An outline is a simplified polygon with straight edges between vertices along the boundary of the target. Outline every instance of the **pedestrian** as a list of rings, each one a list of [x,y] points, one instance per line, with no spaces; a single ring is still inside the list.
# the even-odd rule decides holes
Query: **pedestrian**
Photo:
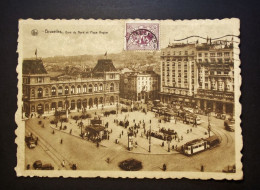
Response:
[[[189,129],[187,129],[187,135],[189,133]]]
[[[192,132],[192,128],[191,127],[190,132]]]
[[[110,137],[108,134],[108,141]]]
[[[62,163],[62,167],[65,167],[65,160],[63,160]]]
[[[121,134],[120,133],[119,138],[121,138]]]
[[[123,129],[122,131],[122,136],[123,134]]]
[[[54,130],[53,129],[52,134],[55,134]]]
[[[162,147],[164,147],[164,140],[162,143]]]
[[[97,147],[99,147],[99,142],[97,142]]]
[[[163,164],[163,171],[166,171],[167,167],[166,169],[166,164]]]
[[[205,166],[201,165],[201,172],[204,172],[204,167]]]
[[[70,129],[70,134],[72,134],[72,129]]]
[[[30,168],[30,164],[27,164],[27,167],[26,167],[28,171]]]
[[[63,143],[63,139],[61,139],[60,142],[61,145]]]

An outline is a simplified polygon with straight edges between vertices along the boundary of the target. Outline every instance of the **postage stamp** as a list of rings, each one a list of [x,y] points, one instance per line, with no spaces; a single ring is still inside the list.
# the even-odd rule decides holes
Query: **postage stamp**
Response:
[[[237,18],[218,20],[93,20],[35,20],[31,19],[19,20],[18,52],[19,56],[17,69],[18,77],[18,109],[15,116],[17,127],[15,141],[17,145],[17,165],[15,169],[18,176],[62,177],[143,178],[158,178],[220,179],[239,180],[243,178],[241,150],[243,146],[240,123],[241,105],[239,101],[241,84],[239,50],[240,23]]]
[[[133,22],[131,23],[126,23],[126,33],[125,38],[126,50],[159,50],[159,39],[160,41],[159,34],[159,23],[139,23]]]

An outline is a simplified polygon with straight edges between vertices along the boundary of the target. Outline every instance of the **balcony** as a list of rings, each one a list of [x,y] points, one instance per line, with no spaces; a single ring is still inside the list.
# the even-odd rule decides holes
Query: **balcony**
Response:
[[[208,98],[214,100],[214,99],[217,100],[226,101],[224,100],[233,101],[234,99],[234,92],[220,91],[214,90],[210,90],[198,89],[197,91],[197,95],[195,96],[203,98]]]

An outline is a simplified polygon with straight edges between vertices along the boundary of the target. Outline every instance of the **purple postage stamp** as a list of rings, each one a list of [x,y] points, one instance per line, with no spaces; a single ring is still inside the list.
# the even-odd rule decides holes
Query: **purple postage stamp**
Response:
[[[159,23],[126,23],[126,28],[125,45],[125,49],[128,50],[159,50]]]

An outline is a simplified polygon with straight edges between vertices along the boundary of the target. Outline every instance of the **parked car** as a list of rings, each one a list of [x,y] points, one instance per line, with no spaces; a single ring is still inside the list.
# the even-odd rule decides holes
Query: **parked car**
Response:
[[[216,116],[214,116],[218,119],[222,119],[225,120],[226,118],[226,114],[216,113]]]
[[[227,131],[235,132],[234,131],[235,123],[235,119],[233,118],[228,118],[228,119],[224,121],[224,126]]]
[[[110,114],[116,114],[116,110],[112,110],[111,109]]]
[[[235,165],[231,166],[227,165],[229,166],[226,166],[222,171],[222,172],[227,173],[235,173],[236,171],[236,169]]]
[[[51,164],[47,163],[47,164],[42,165],[41,169],[44,170],[53,170],[54,168]]]
[[[27,147],[31,149],[36,147],[36,139],[35,139],[31,136],[27,136],[26,135],[25,140]]]
[[[42,164],[41,160],[38,160],[33,163],[33,168],[37,170],[42,168]]]

